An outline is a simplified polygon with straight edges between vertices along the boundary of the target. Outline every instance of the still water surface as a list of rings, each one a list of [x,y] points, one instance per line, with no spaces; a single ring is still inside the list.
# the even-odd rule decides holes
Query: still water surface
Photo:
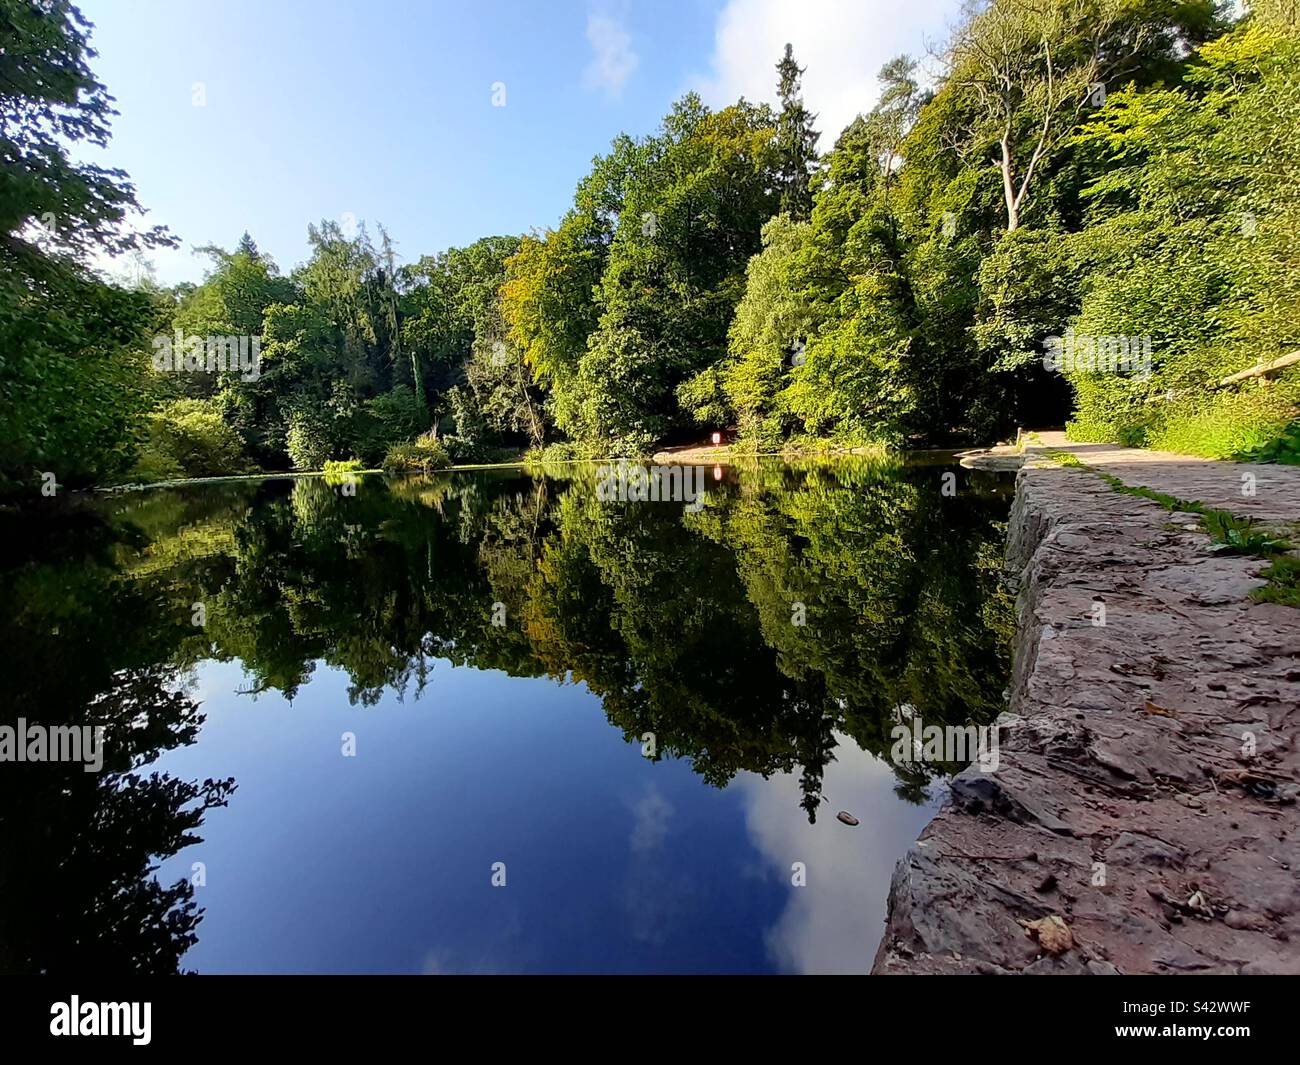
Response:
[[[935,724],[988,723],[1002,706],[1008,668],[1011,604],[999,581],[1010,480],[924,460],[845,460],[708,469],[703,504],[601,501],[593,467],[449,474],[426,480],[275,480],[125,494],[47,521],[10,519],[0,664],[9,679],[0,721],[104,724],[104,772],[67,765],[0,763],[0,965],[5,971],[392,972],[858,972],[872,964],[893,865],[932,814],[952,766],[892,765],[890,730],[905,713]]]

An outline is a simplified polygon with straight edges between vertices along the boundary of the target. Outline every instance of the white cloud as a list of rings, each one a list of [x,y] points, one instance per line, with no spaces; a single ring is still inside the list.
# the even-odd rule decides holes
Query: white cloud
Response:
[[[696,79],[692,85],[711,106],[726,106],[742,96],[753,102],[776,102],[776,66],[787,42],[792,43],[795,60],[806,69],[802,85],[805,106],[818,115],[817,127],[822,133],[819,150],[828,151],[843,128],[859,113],[868,112],[878,100],[877,72],[888,60],[903,52],[924,60],[926,47],[940,47],[960,11],[956,0],[729,0],[717,19],[710,72]]]
[[[769,780],[742,772],[730,786],[744,797],[748,835],[781,885],[790,885],[792,861],[804,862],[807,885],[788,888],[789,899],[779,919],[764,933],[769,954],[783,971],[809,974],[866,972],[882,933],[890,880],[896,863],[934,813],[939,797],[920,807],[901,802],[893,792],[895,778],[890,766],[861,750],[852,739],[836,733],[835,759],[824,768],[823,793],[828,802],[820,808],[816,825],[809,825],[799,804],[802,796],[798,774],[776,774]],[[849,829],[835,818],[839,808],[858,815],[862,826]]]
[[[657,788],[652,785],[645,796],[634,805],[634,826],[630,841],[631,851],[636,852],[645,852],[657,850],[661,847],[668,833],[668,822],[673,810],[672,806],[659,792]]]
[[[639,65],[639,57],[631,48],[631,37],[621,23],[610,14],[598,14],[593,12],[588,15],[586,36],[593,49],[593,57],[584,74],[584,85],[590,89],[602,89],[608,96],[615,97],[620,95],[627,80]]]

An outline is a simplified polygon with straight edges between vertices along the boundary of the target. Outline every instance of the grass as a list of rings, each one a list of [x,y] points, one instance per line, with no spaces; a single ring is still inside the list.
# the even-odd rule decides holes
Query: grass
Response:
[[[363,467],[359,459],[349,459],[338,461],[332,460],[326,461],[321,472],[326,475],[337,474],[350,474],[360,472]]]
[[[1225,511],[1210,510],[1205,512],[1202,520],[1207,532],[1216,543],[1216,549],[1223,553],[1269,556],[1290,550],[1291,545],[1288,541],[1274,537],[1261,530],[1254,520],[1237,516]]]
[[[1270,583],[1250,592],[1251,599],[1260,602],[1271,602],[1300,609],[1300,558],[1288,555],[1276,557],[1260,574]]]

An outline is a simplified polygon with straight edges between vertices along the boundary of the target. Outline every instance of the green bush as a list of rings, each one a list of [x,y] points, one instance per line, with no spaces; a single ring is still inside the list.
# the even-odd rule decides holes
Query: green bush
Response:
[[[501,446],[476,445],[472,450],[474,457],[461,457],[448,443],[448,449],[454,463],[458,465],[467,464],[482,464],[486,465],[510,463],[514,463],[520,460],[520,452],[517,447]]]
[[[339,475],[345,475],[361,471],[363,466],[359,459],[349,459],[347,460],[330,460],[325,462],[322,471],[326,476]]]
[[[411,389],[406,386],[398,386],[389,392],[362,402],[353,413],[350,431],[351,451],[368,466],[378,465],[392,445],[411,439],[428,426],[428,418]]]
[[[530,463],[558,463],[582,461],[588,457],[581,446],[571,441],[556,441],[540,449],[531,449],[525,456],[525,462]]]
[[[324,417],[305,409],[299,409],[289,412],[286,439],[286,447],[295,469],[303,471],[312,471],[321,469],[329,458],[331,449],[327,422]]]
[[[383,469],[388,472],[417,471],[428,473],[436,470],[448,468],[453,463],[442,441],[427,433],[414,440],[399,442],[389,448],[383,459]]]
[[[456,464],[475,464],[484,462],[485,447],[478,440],[453,434],[440,438],[452,462]]]
[[[1149,376],[1073,372],[1078,412],[1069,430],[1074,439],[1112,440],[1216,458],[1289,455],[1286,438],[1300,408],[1300,375],[1293,369],[1263,384],[1255,379],[1224,387],[1219,382],[1236,372],[1294,351],[1300,274],[1295,268],[1294,235],[1300,216],[1300,187],[1293,178],[1300,153],[1300,83],[1293,75],[1300,58],[1300,40],[1252,19],[1201,47],[1183,86],[1115,91],[1075,139],[1082,159],[1095,176],[1082,195],[1091,204],[1087,229],[1071,238],[1083,279],[1079,312],[1072,324],[1080,336],[1141,338],[1150,345],[1152,366]]]
[[[1249,457],[1256,461],[1300,465],[1300,420],[1292,422],[1280,435],[1257,453]]]
[[[252,467],[243,450],[242,441],[233,428],[226,423],[211,400],[185,398],[166,403],[149,414],[146,421],[146,435],[129,479],[140,483],[188,477],[218,476],[250,472]]]
[[[326,461],[322,470],[324,483],[334,486],[355,482],[355,475],[363,469],[362,463],[357,458],[339,461]]]
[[[161,481],[178,480],[186,477],[186,472],[175,458],[165,452],[151,434],[140,447],[134,466],[128,473],[126,480],[131,483],[153,483]]]
[[[1224,392],[1196,404],[1172,410],[1162,426],[1148,435],[1149,446],[1212,458],[1229,459],[1257,456],[1276,446],[1296,417],[1295,398],[1290,387],[1280,382],[1263,386],[1247,383],[1240,392]]]

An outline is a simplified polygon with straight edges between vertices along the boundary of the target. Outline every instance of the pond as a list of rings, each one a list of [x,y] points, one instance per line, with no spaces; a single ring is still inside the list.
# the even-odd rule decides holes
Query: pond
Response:
[[[892,759],[892,730],[909,717],[936,724],[989,723],[1005,704],[1013,615],[1001,573],[1011,480],[923,456],[703,467],[698,498],[652,501],[604,490],[595,466],[448,473],[427,479],[274,479],[132,492],[5,522],[0,727],[89,726],[83,761],[0,760],[0,968],[7,972],[859,972],[868,970],[880,937],[892,867],[932,815],[957,764]]]

